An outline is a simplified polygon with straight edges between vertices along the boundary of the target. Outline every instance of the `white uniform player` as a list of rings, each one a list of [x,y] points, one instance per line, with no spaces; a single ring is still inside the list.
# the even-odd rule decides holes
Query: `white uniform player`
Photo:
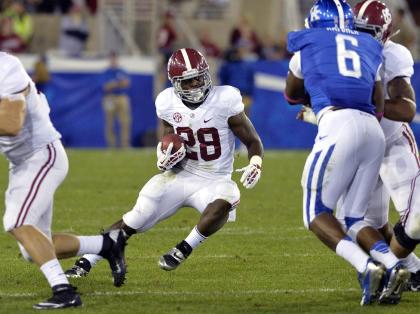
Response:
[[[109,233],[97,236],[79,237],[64,234],[52,235],[51,230],[53,199],[54,193],[68,173],[68,160],[60,139],[60,135],[53,126],[49,117],[49,106],[44,95],[38,93],[34,84],[17,58],[5,53],[0,52],[1,69],[0,74],[0,149],[9,161],[9,183],[5,197],[6,208],[3,218],[4,229],[14,236],[17,240],[23,256],[38,265],[52,288],[54,296],[33,306],[37,309],[76,307],[82,304],[79,296],[66,278],[57,258],[93,253],[100,254],[108,259],[112,270],[115,285],[121,285],[125,277],[124,249],[125,239],[121,230],[115,231],[115,237],[111,238]]]
[[[6,194],[6,210],[3,219],[4,229],[8,231],[24,224],[32,224],[39,227],[46,235],[51,236],[50,224],[51,225],[53,195],[55,190],[66,176],[68,169],[68,160],[60,141],[60,135],[53,126],[49,118],[49,106],[43,94],[37,94],[35,86],[17,58],[5,53],[0,53],[0,61],[4,70],[1,72],[0,82],[6,82],[0,85],[0,95],[12,95],[28,89],[28,93],[26,97],[26,116],[21,131],[15,136],[0,136],[0,149],[10,162],[9,177],[9,184]],[[29,162],[32,167],[26,167]],[[28,254],[23,250],[24,255]]]
[[[400,216],[404,216],[407,208],[408,202],[412,189],[412,180],[417,175],[420,164],[417,147],[413,133],[411,129],[407,123],[397,121],[393,121],[384,117],[380,123],[384,133],[386,142],[385,154],[381,166],[379,179],[371,198],[365,219],[371,225],[378,229],[382,228],[388,221],[389,203],[391,197],[396,208]],[[408,49],[401,45],[388,40],[384,45],[383,54],[384,59],[383,66],[380,73],[385,93],[385,99],[389,99],[387,88],[389,82],[398,77],[402,77],[409,81],[414,72],[413,67],[413,59]],[[342,213],[339,213],[341,219]]]
[[[169,171],[154,176],[142,189],[134,209],[123,216],[124,223],[140,232],[144,232],[161,220],[173,215],[179,208],[187,206],[195,208],[202,214],[208,204],[217,199],[222,199],[230,203],[233,210],[239,203],[240,193],[235,182],[231,180],[234,159],[235,137],[228,124],[228,118],[243,112],[244,108],[239,90],[229,86],[214,86],[205,102],[196,109],[191,110],[183,104],[180,98],[175,95],[174,88],[169,88],[160,93],[156,100],[156,111],[159,118],[173,125],[174,132],[182,136],[187,146],[186,157]],[[231,212],[231,221],[234,217],[233,212]]]
[[[176,51],[170,58],[168,64],[168,74],[173,86],[161,92],[156,99],[156,113],[164,127],[164,134],[176,133],[183,137],[185,145],[172,154],[172,143],[167,147],[165,153],[161,149],[161,142],[157,148],[157,167],[163,172],[152,177],[141,190],[134,208],[125,214],[122,219],[114,224],[111,228],[122,228],[128,236],[140,232],[145,232],[160,221],[169,217],[182,207],[189,206],[198,210],[201,214],[199,221],[188,236],[160,258],[159,265],[163,270],[173,270],[191,254],[192,250],[198,246],[209,236],[221,228],[229,218],[235,220],[234,210],[239,203],[240,193],[236,184],[231,178],[233,167],[235,140],[235,135],[247,146],[250,164],[240,170],[243,174],[240,180],[246,188],[253,188],[260,178],[263,149],[262,144],[252,124],[243,112],[244,108],[239,90],[230,86],[212,86],[208,66],[204,57],[196,49],[186,48]],[[87,274],[99,258],[93,255],[88,255],[77,261],[73,268],[65,273],[70,277],[79,277]]]

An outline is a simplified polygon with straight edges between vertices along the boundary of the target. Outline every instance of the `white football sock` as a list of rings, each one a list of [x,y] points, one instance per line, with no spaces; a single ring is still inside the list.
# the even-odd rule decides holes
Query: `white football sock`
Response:
[[[384,240],[379,240],[381,241],[378,241],[371,247],[370,252],[371,257],[375,260],[383,264],[388,269],[393,268],[399,261],[399,260],[391,251],[388,245]]]
[[[80,243],[79,250],[77,253],[77,256],[81,256],[85,254],[96,254],[100,252],[102,248],[103,242],[103,237],[102,235],[98,235],[96,236],[78,236],[79,242]]]
[[[340,241],[337,245],[336,249],[336,253],[350,263],[359,273],[363,273],[369,260],[369,256],[355,243],[348,237],[346,237]]]
[[[191,247],[193,249],[199,246],[203,242],[208,238],[204,236],[198,231],[197,226],[195,226],[191,232],[186,238],[185,240]]]
[[[90,263],[92,267],[98,263],[96,262],[98,262],[103,259],[103,257],[99,255],[93,254],[86,254],[82,256],[84,257],[83,258],[87,259]]]
[[[414,253],[410,253],[406,258],[402,259],[401,260],[411,273],[415,273],[420,270],[420,259]]]
[[[69,282],[63,271],[63,270],[58,260],[58,259],[55,258],[41,265],[40,269],[48,281],[51,287],[53,287],[60,284],[69,284]]]

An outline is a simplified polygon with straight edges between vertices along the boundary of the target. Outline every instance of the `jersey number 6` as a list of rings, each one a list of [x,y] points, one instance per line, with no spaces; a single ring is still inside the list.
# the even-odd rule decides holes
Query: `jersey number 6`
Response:
[[[216,160],[221,156],[221,152],[220,137],[217,129],[213,127],[208,128],[201,128],[197,130],[197,137],[199,144],[201,159],[207,161]],[[182,133],[186,134],[187,140],[184,139],[185,144],[190,147],[192,147],[196,144],[196,140],[192,129],[188,127],[177,127],[176,130],[177,134],[182,136]],[[193,160],[198,160],[198,152],[187,151],[186,157]],[[208,148],[213,147],[214,151],[210,153],[209,152]]]
[[[349,35],[339,34],[336,36],[337,52],[337,60],[339,72],[342,75],[348,77],[360,78],[362,75],[361,70],[361,66],[360,57],[356,51],[352,50],[346,49],[346,41],[353,47],[358,47],[358,40],[354,37]],[[351,62],[351,68],[348,67],[349,64],[346,62],[347,60]]]

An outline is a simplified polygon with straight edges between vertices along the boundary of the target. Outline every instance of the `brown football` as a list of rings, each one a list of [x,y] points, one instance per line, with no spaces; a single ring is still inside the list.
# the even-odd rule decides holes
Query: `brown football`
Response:
[[[173,143],[173,147],[171,153],[172,154],[179,150],[184,142],[183,138],[180,135],[176,134],[167,134],[161,139],[162,145],[161,147],[162,151],[166,151],[166,150],[171,142]]]

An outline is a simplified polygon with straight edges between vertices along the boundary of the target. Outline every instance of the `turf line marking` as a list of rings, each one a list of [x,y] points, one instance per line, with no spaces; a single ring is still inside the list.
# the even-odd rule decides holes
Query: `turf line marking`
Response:
[[[238,296],[265,294],[279,295],[280,294],[297,294],[330,293],[336,293],[355,292],[360,291],[360,289],[350,288],[320,288],[318,289],[282,289],[260,290],[226,291],[160,291],[144,290],[146,291],[139,290],[117,291],[96,291],[84,293],[81,295],[94,296],[119,296],[142,295],[161,295],[163,296],[178,295],[213,296],[225,295]],[[34,297],[43,294],[35,293],[9,293],[0,291],[0,298],[19,298]]]
[[[193,259],[232,259],[237,258],[241,259],[256,258],[262,258],[285,257],[292,257],[290,258],[299,257],[299,258],[306,257],[314,257],[331,256],[335,256],[327,252],[323,253],[288,253],[270,254],[248,255],[230,255],[226,254],[212,255],[195,255]],[[140,260],[157,259],[162,255],[143,255],[139,256],[130,256],[127,258],[129,261],[136,260]],[[13,262],[18,259],[15,257],[5,257],[1,261]],[[26,264],[29,265],[31,264]]]

